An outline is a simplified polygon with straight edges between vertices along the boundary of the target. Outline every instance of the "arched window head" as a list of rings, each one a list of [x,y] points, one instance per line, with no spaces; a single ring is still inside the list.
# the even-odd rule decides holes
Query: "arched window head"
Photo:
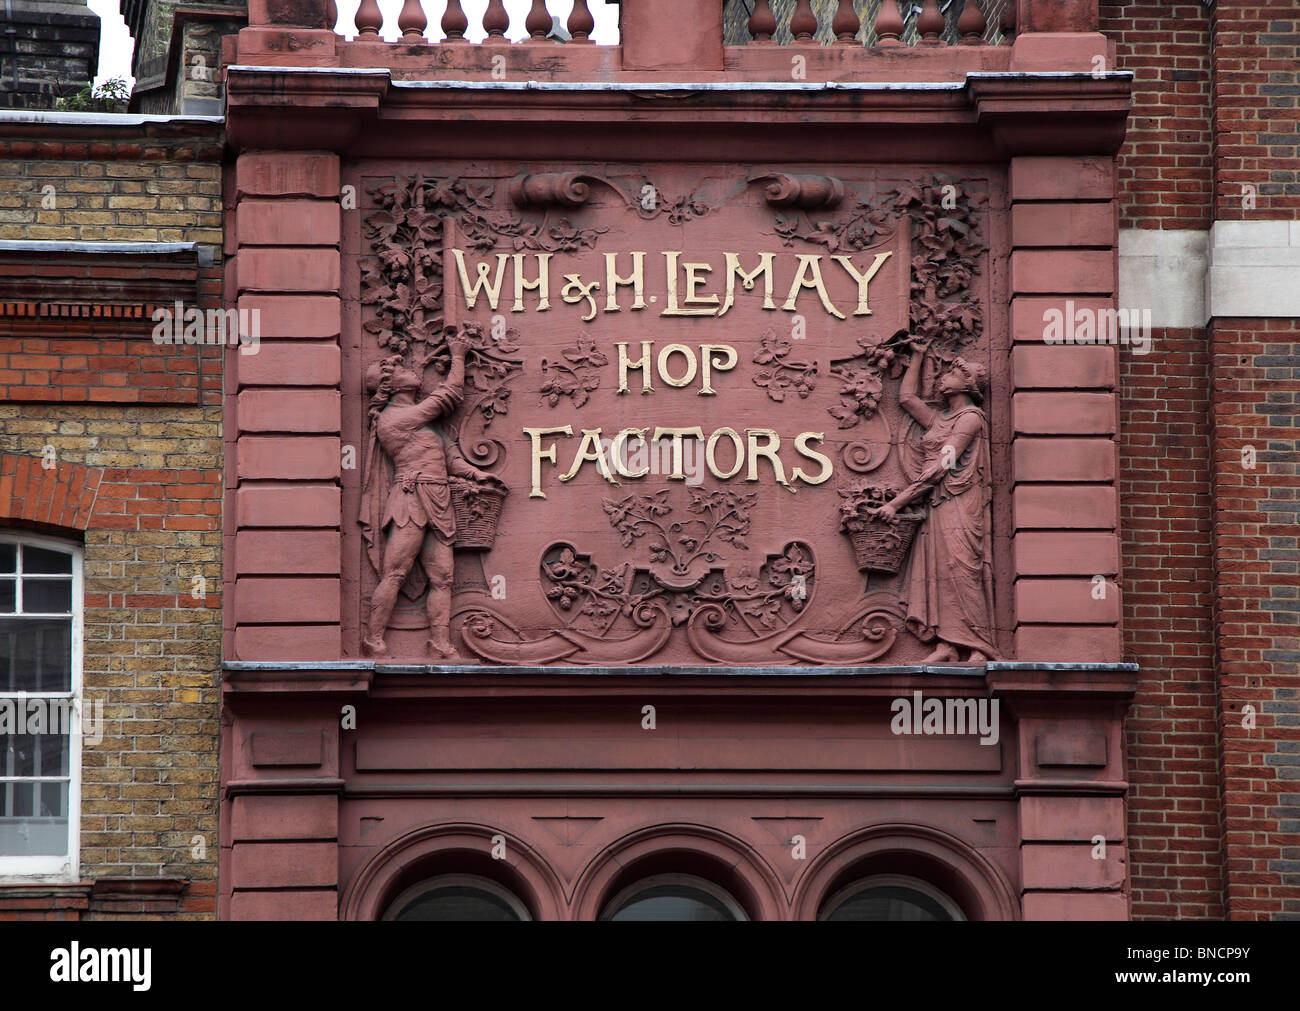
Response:
[[[662,874],[642,879],[619,892],[605,907],[600,920],[634,922],[643,921],[739,921],[748,919],[742,907],[729,893],[703,878],[680,874]]]
[[[834,893],[823,903],[817,919],[825,921],[878,921],[893,922],[955,921],[967,919],[951,898],[921,879],[900,875],[882,875],[860,879]]]
[[[531,919],[525,905],[506,888],[489,879],[473,875],[446,874],[426,880],[402,892],[390,905],[383,919],[401,921],[449,921],[472,922],[523,921]]]

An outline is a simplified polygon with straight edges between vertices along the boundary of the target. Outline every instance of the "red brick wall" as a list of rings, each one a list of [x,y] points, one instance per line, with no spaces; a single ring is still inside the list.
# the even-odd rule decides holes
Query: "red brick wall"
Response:
[[[1234,919],[1300,918],[1300,676],[1300,662],[1300,479],[1296,465],[1300,458],[1300,356],[1296,345],[1300,319],[1217,319],[1213,335],[1213,465],[1215,524],[1214,563],[1217,571],[1219,668],[1223,734],[1224,843],[1227,872],[1227,913]],[[1255,452],[1254,467],[1242,451],[1248,446]]]
[[[1117,69],[1134,72],[1133,108],[1119,162],[1120,228],[1208,228],[1211,216],[1210,199],[1212,185],[1211,96],[1209,13],[1197,0],[1101,0],[1101,30],[1116,42]]]
[[[1300,914],[1300,805],[1300,699],[1295,680],[1300,653],[1296,478],[1300,357],[1295,354],[1297,320],[1215,320],[1206,329],[1154,331],[1150,356],[1121,355],[1121,521],[1124,533],[1124,644],[1127,657],[1143,665],[1141,688],[1127,723],[1133,917],[1267,918]],[[1101,1],[1102,29],[1117,42],[1118,68],[1135,71],[1134,107],[1120,161],[1121,228],[1208,229],[1214,220],[1295,219],[1300,208],[1300,60],[1300,12],[1292,1],[1202,4]],[[1242,727],[1244,705],[1255,707],[1255,729]],[[1242,447],[1255,447],[1255,469],[1243,466]]]
[[[1201,330],[1152,330],[1152,352],[1144,357],[1121,351],[1121,522],[1124,562],[1124,646],[1126,658],[1142,665],[1139,690],[1126,724],[1128,753],[1130,862],[1133,918],[1221,918],[1223,913],[1216,689],[1213,632],[1213,573],[1210,544],[1209,403],[1207,331]]]
[[[156,345],[149,337],[149,319],[61,318],[27,316],[0,320],[0,400],[11,402],[68,402],[197,404],[200,381],[210,400],[221,392],[221,349],[213,347]]]
[[[1121,349],[1120,503],[1124,572],[1123,618],[1125,658],[1142,665],[1139,691],[1126,724],[1128,753],[1131,914],[1134,918],[1219,918],[1223,915],[1217,712],[1213,632],[1213,571],[1210,558],[1209,363],[1206,329],[1152,331],[1152,352],[1143,357]],[[1101,29],[1116,41],[1117,69],[1134,72],[1133,108],[1119,162],[1120,228],[1207,229],[1211,219],[1212,164],[1209,14],[1200,3],[1101,0]]]
[[[1229,220],[1295,218],[1300,202],[1300,60],[1300,9],[1293,0],[1236,0],[1214,5],[1214,100],[1216,217]],[[1243,201],[1243,187],[1254,187],[1254,208]]]
[[[1234,918],[1300,918],[1300,624],[1300,569],[1298,492],[1300,356],[1296,351],[1300,319],[1215,319],[1212,366],[1214,435],[1213,472],[1223,748],[1224,825],[1228,915]],[[1221,219],[1300,219],[1300,14],[1293,0],[1216,4],[1214,15],[1215,44],[1216,216]],[[1248,467],[1241,450],[1253,446],[1256,466]],[[1246,706],[1253,707],[1255,727],[1243,726]]]

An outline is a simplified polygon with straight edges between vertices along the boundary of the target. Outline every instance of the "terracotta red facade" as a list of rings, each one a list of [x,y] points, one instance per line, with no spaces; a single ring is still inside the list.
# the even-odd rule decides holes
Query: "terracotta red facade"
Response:
[[[226,640],[222,910],[229,917],[377,918],[410,885],[448,873],[495,879],[539,918],[595,918],[623,888],[657,874],[694,874],[729,892],[752,919],[814,919],[835,891],[872,874],[901,874],[930,883],[973,919],[1127,917],[1124,716],[1137,676],[1120,653],[1116,347],[1044,347],[1043,312],[1064,299],[1101,310],[1116,300],[1115,158],[1129,103],[1126,76],[1094,73],[1093,56],[1114,57],[1092,14],[1025,3],[1020,34],[1005,43],[852,51],[838,47],[719,46],[720,10],[690,8],[691,47],[643,25],[647,5],[626,4],[620,48],[568,46],[559,65],[539,45],[343,43],[305,14],[293,29],[253,21],[228,52],[229,137],[236,152],[227,297],[262,314],[262,352],[230,356]],[[435,393],[450,452],[508,489],[490,548],[455,551],[449,633],[460,660],[433,666],[425,602],[444,576],[391,547],[406,511],[430,523],[443,507],[417,490],[443,464],[390,448],[367,427]],[[937,559],[928,583],[854,559],[850,520],[865,483],[883,501],[972,504],[917,535]],[[913,694],[999,702],[997,742],[891,733],[892,703]],[[699,428],[698,449],[724,447],[700,477],[598,461],[597,441],[623,431]],[[955,470],[936,462],[956,428],[921,445],[935,412],[974,412]],[[755,273],[726,319],[727,252],[749,273],[771,252],[773,278]],[[412,401],[398,399],[403,367],[432,363]],[[404,591],[375,624],[374,602],[385,571]],[[912,357],[920,423],[903,409]],[[456,69],[427,85],[429,53]],[[966,564],[976,575],[954,591],[953,570]],[[456,351],[443,328],[469,335]]]
[[[203,250],[4,250],[0,372],[12,410],[3,420],[5,525],[85,542],[88,688],[121,692],[123,740],[87,760],[79,879],[0,887],[0,918],[214,915],[224,919],[378,919],[467,898],[510,918],[596,920],[683,887],[721,918],[811,921],[903,888],[914,913],[973,920],[1294,918],[1300,911],[1296,777],[1295,302],[1283,273],[1298,257],[1294,126],[1300,25],[1286,0],[1233,4],[1037,0],[938,6],[893,21],[890,1],[863,25],[845,2],[766,5],[624,0],[617,45],[591,45],[585,4],[576,4],[559,46],[533,3],[525,41],[507,45],[504,5],[489,4],[482,43],[465,42],[454,2],[436,33],[414,0],[402,8],[398,43],[379,39],[380,13],[364,2],[346,40],[330,0],[249,4],[248,27],[222,40],[225,164],[218,204],[211,145],[190,170],[148,139],[220,124],[13,124],[0,161],[35,203],[61,160],[85,164],[65,236],[33,213],[31,238],[104,239],[101,188],[120,224],[179,240],[170,213],[225,219],[216,265]],[[258,319],[257,348],[160,348],[143,321],[155,305],[215,302]],[[1108,342],[1075,329],[1149,308],[1156,319]],[[152,739],[156,686],[187,737]],[[132,455],[82,454],[129,422]],[[84,402],[87,438],[44,429]],[[194,409],[164,444],[151,411]],[[164,577],[147,563],[159,549],[188,566]],[[193,572],[210,575],[206,599],[176,590]],[[219,423],[225,454],[191,455]],[[99,158],[166,163],[149,168],[94,168]],[[58,467],[40,467],[46,437],[58,444]]]

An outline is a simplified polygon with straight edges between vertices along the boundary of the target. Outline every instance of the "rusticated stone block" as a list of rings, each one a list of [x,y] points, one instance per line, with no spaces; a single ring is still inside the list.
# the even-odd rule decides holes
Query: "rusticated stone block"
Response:
[[[336,390],[287,390],[255,389],[242,391],[237,398],[239,426],[242,432],[335,433],[340,432],[340,393]]]
[[[1018,390],[1046,389],[1109,389],[1115,386],[1116,352],[1113,346],[1044,345],[1039,346],[1023,345],[1012,349],[1012,369],[1013,383]]]
[[[1015,250],[1011,256],[1011,289],[1013,293],[1064,293],[1111,294],[1116,290],[1117,262],[1114,251],[1047,249]],[[241,263],[241,284],[245,282]]]
[[[318,578],[268,578],[239,576],[235,583],[235,617],[238,624],[272,624],[337,623],[339,619],[340,589],[338,579]]]
[[[341,471],[341,443],[338,438],[295,436],[275,437],[243,436],[237,442],[237,471],[240,479],[316,480],[323,479],[337,479]]]
[[[290,625],[242,626],[235,630],[235,659],[243,661],[324,661],[339,660],[342,654],[340,625]]]
[[[238,254],[238,286],[243,291],[282,292],[336,292],[340,285],[340,258],[337,250],[296,247],[273,248],[243,247]]]
[[[1118,570],[1118,537],[1112,532],[1030,532],[1020,531],[1012,538],[1017,575],[1114,575]]]
[[[292,843],[250,843],[235,843],[232,849],[231,864],[233,880],[246,888],[285,888],[332,887],[338,884],[338,846],[333,843],[296,842]]]
[[[236,514],[238,527],[281,527],[291,523],[296,527],[337,527],[340,522],[340,489],[334,485],[245,485],[236,492]]]
[[[1114,441],[1104,438],[1079,439],[1059,438],[1017,438],[1013,445],[1014,476],[1017,483],[1051,481],[1086,481],[1107,482],[1115,480],[1116,448]]]
[[[256,354],[235,356],[238,373],[238,382],[241,387],[252,386],[337,386],[340,381],[340,351],[337,344],[321,344],[302,342],[283,343],[262,341]]]
[[[235,560],[240,574],[338,574],[341,566],[339,532],[334,530],[242,530],[235,537]]]
[[[306,200],[302,199],[280,200],[244,199],[238,206],[236,216],[236,235],[240,246],[336,246],[340,238],[340,205],[337,200]]]
[[[1112,395],[1097,393],[1016,393],[1012,399],[1013,429],[1018,433],[1033,435],[1089,435],[1113,433],[1116,429],[1116,401]]]
[[[1054,484],[1050,485],[1021,485],[1013,492],[1013,516],[1016,529],[1113,529],[1116,522],[1116,494],[1113,487],[1097,485]]]
[[[1012,201],[1037,201],[1112,200],[1115,196],[1114,163],[1109,157],[1093,157],[1023,156],[1010,159],[1010,194]]]
[[[337,199],[340,193],[339,160],[337,156],[324,154],[307,154],[289,151],[285,152],[258,152],[241,154],[236,161],[236,179],[237,197],[252,196],[297,196],[331,198]]]
[[[1113,582],[1106,580],[1103,594],[1092,579],[1081,576],[1061,579],[1039,578],[1021,578],[1016,581],[1016,618],[1019,623],[1071,624],[1114,624],[1119,620],[1120,594]]]
[[[257,310],[261,339],[296,338],[318,339],[336,337],[341,333],[341,301],[336,295],[269,295],[253,294],[240,296],[238,306],[241,311]]]
[[[307,839],[334,840],[338,835],[338,799],[330,795],[276,796],[247,795],[235,797],[232,806],[231,834],[233,842]]]
[[[1054,662],[1118,662],[1122,656],[1121,634],[1119,628],[1100,625],[1088,626],[1054,625],[1020,625],[1015,632],[1016,656],[1018,660]]]

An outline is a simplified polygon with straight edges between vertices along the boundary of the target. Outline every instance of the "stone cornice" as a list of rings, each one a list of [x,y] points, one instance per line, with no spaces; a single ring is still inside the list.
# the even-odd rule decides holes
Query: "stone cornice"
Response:
[[[629,81],[596,82],[396,80],[383,68],[263,67],[236,65],[227,69],[228,138],[232,147],[331,150],[370,157],[432,157],[445,150],[445,140],[427,126],[455,122],[460,149],[477,156],[570,157],[575,149],[595,157],[594,144],[603,145],[609,157],[622,157],[650,128],[673,129],[679,161],[712,156],[724,130],[728,145],[741,144],[744,157],[788,157],[791,135],[833,137],[834,145],[806,145],[810,159],[995,160],[1022,154],[1113,154],[1122,142],[1130,102],[1131,74],[978,72],[958,82],[847,82]],[[876,129],[844,131],[868,122]],[[593,123],[602,127],[597,138],[590,133]],[[937,145],[935,130],[947,132]]]

